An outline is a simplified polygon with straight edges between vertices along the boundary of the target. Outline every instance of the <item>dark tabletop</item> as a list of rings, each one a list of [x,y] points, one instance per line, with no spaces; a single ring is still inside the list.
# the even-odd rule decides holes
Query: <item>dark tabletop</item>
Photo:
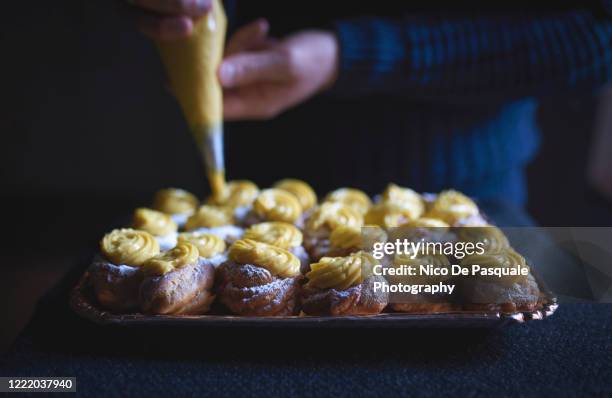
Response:
[[[396,394],[423,395],[535,395],[612,396],[612,305],[592,303],[563,303],[552,318],[495,329],[301,329],[140,328],[102,327],[78,318],[67,306],[68,292],[81,273],[87,261],[85,256],[83,261],[68,274],[60,284],[42,299],[32,320],[8,353],[0,357],[0,376],[76,376],[78,395],[123,396],[281,395],[330,395],[335,396],[368,395],[392,396]],[[524,214],[501,205],[488,205],[488,213],[497,223],[509,225],[526,225],[531,222]]]

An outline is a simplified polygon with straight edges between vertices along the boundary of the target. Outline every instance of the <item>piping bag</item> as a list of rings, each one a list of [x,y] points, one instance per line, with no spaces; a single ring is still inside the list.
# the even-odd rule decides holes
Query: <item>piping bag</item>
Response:
[[[155,41],[167,72],[172,90],[179,102],[192,134],[202,155],[205,165],[213,197],[222,198],[225,191],[225,174],[223,144],[223,105],[222,90],[216,73],[222,60],[226,32],[227,20],[221,1],[213,0],[212,8],[206,15],[194,22],[194,30],[188,38],[172,41]]]

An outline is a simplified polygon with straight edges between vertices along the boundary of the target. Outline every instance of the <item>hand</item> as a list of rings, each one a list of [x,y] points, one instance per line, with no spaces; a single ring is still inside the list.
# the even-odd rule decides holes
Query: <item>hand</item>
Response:
[[[219,78],[224,90],[224,115],[226,120],[259,119],[269,119],[302,102],[333,84],[336,78],[338,67],[338,41],[332,33],[324,31],[303,31],[289,36],[281,40],[274,40],[268,36],[268,23],[264,20],[258,20],[247,25],[236,32],[227,44],[225,58],[219,70]]]
[[[133,12],[136,14],[137,24],[140,30],[148,36],[155,39],[166,40],[175,40],[189,36],[193,30],[194,20],[206,14],[210,9],[212,4],[212,0],[128,0],[128,2],[134,6]]]

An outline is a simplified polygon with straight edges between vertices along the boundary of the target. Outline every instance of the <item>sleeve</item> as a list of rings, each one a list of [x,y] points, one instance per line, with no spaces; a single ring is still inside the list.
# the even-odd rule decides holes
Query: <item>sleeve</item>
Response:
[[[335,94],[348,96],[382,94],[432,100],[510,98],[528,96],[541,96],[572,90],[593,90],[608,81],[612,74],[612,22],[606,6],[599,10],[591,8],[578,8],[556,12],[469,16],[465,15],[413,15],[395,19],[377,18],[360,18],[336,22],[334,28],[340,45],[340,61],[338,79],[331,92]]]

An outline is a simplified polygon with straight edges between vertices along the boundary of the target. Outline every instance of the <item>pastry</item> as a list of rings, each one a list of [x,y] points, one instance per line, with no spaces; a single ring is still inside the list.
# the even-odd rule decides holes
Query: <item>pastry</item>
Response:
[[[519,274],[516,270],[525,269],[530,270],[524,258],[513,249],[508,247],[499,250],[494,253],[477,254],[468,256],[461,260],[461,266],[473,269],[475,264],[481,267],[482,271],[468,277],[463,277],[462,284],[462,292],[463,306],[464,310],[485,311],[500,311],[509,313],[519,311],[532,311],[537,307],[540,293],[536,282],[530,272],[526,272],[526,275]],[[498,271],[501,276],[493,275],[494,271]]]
[[[415,220],[422,216],[425,210],[425,204],[423,199],[420,194],[411,189],[405,187],[401,187],[391,182],[382,193],[380,203],[392,203],[404,209],[404,212],[410,220]]]
[[[178,242],[188,242],[194,245],[198,249],[199,255],[201,258],[205,259],[205,262],[209,263],[215,268],[227,260],[226,247],[226,243],[224,239],[214,234],[196,231],[194,232],[183,232],[178,235]]]
[[[507,237],[505,235],[500,229],[491,225],[486,226],[477,226],[457,228],[458,239],[463,242],[480,243],[485,253],[496,253],[504,250],[510,248],[510,244]]]
[[[159,244],[161,251],[165,251],[175,247],[177,240],[177,234],[178,226],[171,216],[162,212],[145,208],[137,208],[134,213],[132,222],[132,226],[134,229],[143,230],[153,235]]]
[[[244,239],[250,239],[276,246],[289,251],[297,257],[300,261],[302,270],[307,269],[309,262],[309,257],[303,246],[303,234],[298,228],[291,224],[283,222],[263,222],[265,223],[254,224],[246,230],[243,236]]]
[[[426,217],[438,219],[442,220],[452,226],[462,226],[485,225],[486,223],[480,213],[477,205],[473,200],[461,193],[453,190],[447,190],[438,194],[427,213]]]
[[[104,236],[100,243],[101,254],[93,262],[89,269],[91,281],[96,299],[103,308],[118,312],[126,312],[138,310],[139,305],[138,294],[139,288],[144,276],[140,267],[150,258],[160,253],[159,245],[155,238],[147,232],[126,228],[124,229],[116,229]]]
[[[382,202],[373,205],[365,215],[364,219],[365,223],[379,226],[386,229],[399,227],[401,225],[413,219],[413,213],[410,209],[395,203],[389,202]]]
[[[185,230],[189,232],[195,232],[210,233],[220,237],[230,244],[241,237],[244,231],[239,227],[234,224],[233,208],[211,205],[201,205],[193,215],[189,217],[185,225]]]
[[[284,179],[275,183],[272,187],[286,191],[294,195],[300,204],[304,213],[307,213],[317,205],[317,197],[315,192],[309,184],[301,180],[295,179]]]
[[[340,203],[348,205],[356,210],[363,215],[367,212],[372,205],[371,200],[367,194],[360,190],[352,188],[340,188],[327,194],[324,200],[325,203]]]
[[[309,254],[311,260],[316,261],[321,258],[324,254],[329,252],[330,248],[330,237],[333,230],[340,226],[359,228],[363,225],[363,215],[353,207],[343,203],[337,202],[328,202],[322,204],[314,209],[306,221],[304,229],[304,246]]]
[[[381,291],[375,291],[374,282],[385,282],[384,277],[372,275],[372,269],[378,262],[369,254],[361,251],[345,257],[323,257],[319,262],[311,264],[311,271],[306,274],[307,282],[304,286],[301,293],[301,300],[302,310],[309,315],[366,315],[377,314],[383,311],[388,302],[388,294]]]
[[[395,184],[389,184],[381,195],[376,196],[376,203],[368,208],[364,215],[365,223],[379,226],[386,229],[395,228],[411,220],[415,220],[423,214],[425,206],[423,200],[419,194],[408,188],[401,187]]]
[[[105,235],[100,243],[100,253],[89,267],[89,281],[97,301],[104,310],[120,313],[139,312],[148,314],[195,315],[207,313],[215,301],[215,313],[249,316],[295,316],[302,310],[305,315],[373,315],[385,310],[406,313],[444,313],[460,311],[510,312],[535,310],[540,303],[540,290],[524,258],[514,250],[502,230],[487,223],[473,199],[451,189],[437,194],[419,194],[408,188],[390,184],[372,201],[364,192],[349,187],[331,191],[319,205],[316,193],[308,183],[295,179],[282,179],[270,188],[261,190],[253,182],[246,180],[229,181],[216,195],[200,205],[197,198],[184,190],[169,188],[156,192],[151,208],[142,207],[135,210],[130,228],[116,229]],[[452,283],[453,288],[437,294],[425,293],[433,290],[420,288]],[[395,247],[412,247],[413,253],[388,254],[390,242]],[[453,276],[458,265],[470,269],[471,273]],[[441,254],[422,251],[424,247],[444,248]],[[404,275],[408,265],[419,269],[416,275]],[[403,284],[403,288],[393,289],[388,284]],[[380,268],[382,275],[373,275]],[[424,268],[432,274],[422,274]]]
[[[199,202],[195,196],[189,192],[181,189],[173,188],[168,188],[157,191],[154,196],[152,207],[154,209],[170,215],[175,222],[179,225],[179,227],[184,225],[188,217],[197,209]]]
[[[451,278],[451,274],[450,269],[451,265],[448,257],[442,254],[428,254],[415,256],[409,253],[395,253],[393,260],[393,267],[398,268],[406,266],[412,266],[418,270],[421,266],[425,266],[429,265],[437,269],[445,268],[448,275],[423,275],[419,272],[415,275],[399,275],[387,276],[389,283],[394,284],[402,283],[408,285],[432,285],[444,282]],[[390,308],[396,312],[417,313],[439,313],[450,312],[460,310],[461,307],[455,303],[449,295],[421,293],[420,294],[402,293],[394,293],[390,298]]]
[[[230,181],[226,184],[224,194],[219,198],[211,197],[206,201],[209,204],[233,209],[234,214],[233,215],[237,224],[241,224],[251,209],[254,201],[259,194],[259,189],[256,184],[248,180],[233,180],[235,181]]]
[[[449,231],[450,227],[447,223],[441,220],[430,218],[422,217],[415,220],[409,221],[390,231],[389,232],[389,240],[394,241],[398,239],[405,239],[416,242],[420,240],[427,241],[445,241],[454,240],[454,235]]]
[[[285,249],[249,239],[242,239],[235,242],[229,249],[228,260],[217,269],[217,289],[219,300],[231,313],[239,315],[256,316],[273,316],[294,315],[298,313],[297,297],[300,286],[300,262],[297,257]]]
[[[352,226],[341,225],[335,228],[330,234],[328,250],[324,253],[320,253],[322,257],[339,257],[346,256],[359,251],[371,252],[375,242],[383,243],[387,241],[387,235],[383,229],[374,225],[366,225],[360,228]]]
[[[182,240],[177,243],[176,247],[151,258],[144,262],[142,269],[145,276],[140,288],[140,301],[141,309],[144,313],[155,314],[191,315],[202,314],[207,312],[214,298],[212,291],[214,280],[214,267],[203,258],[199,256],[199,251],[197,247],[188,241]]]
[[[302,226],[303,221],[302,216],[302,208],[297,198],[292,194],[284,190],[274,188],[262,190],[253,203],[253,207],[249,214],[245,217],[244,226],[248,226],[262,222],[269,221],[278,221]]]

